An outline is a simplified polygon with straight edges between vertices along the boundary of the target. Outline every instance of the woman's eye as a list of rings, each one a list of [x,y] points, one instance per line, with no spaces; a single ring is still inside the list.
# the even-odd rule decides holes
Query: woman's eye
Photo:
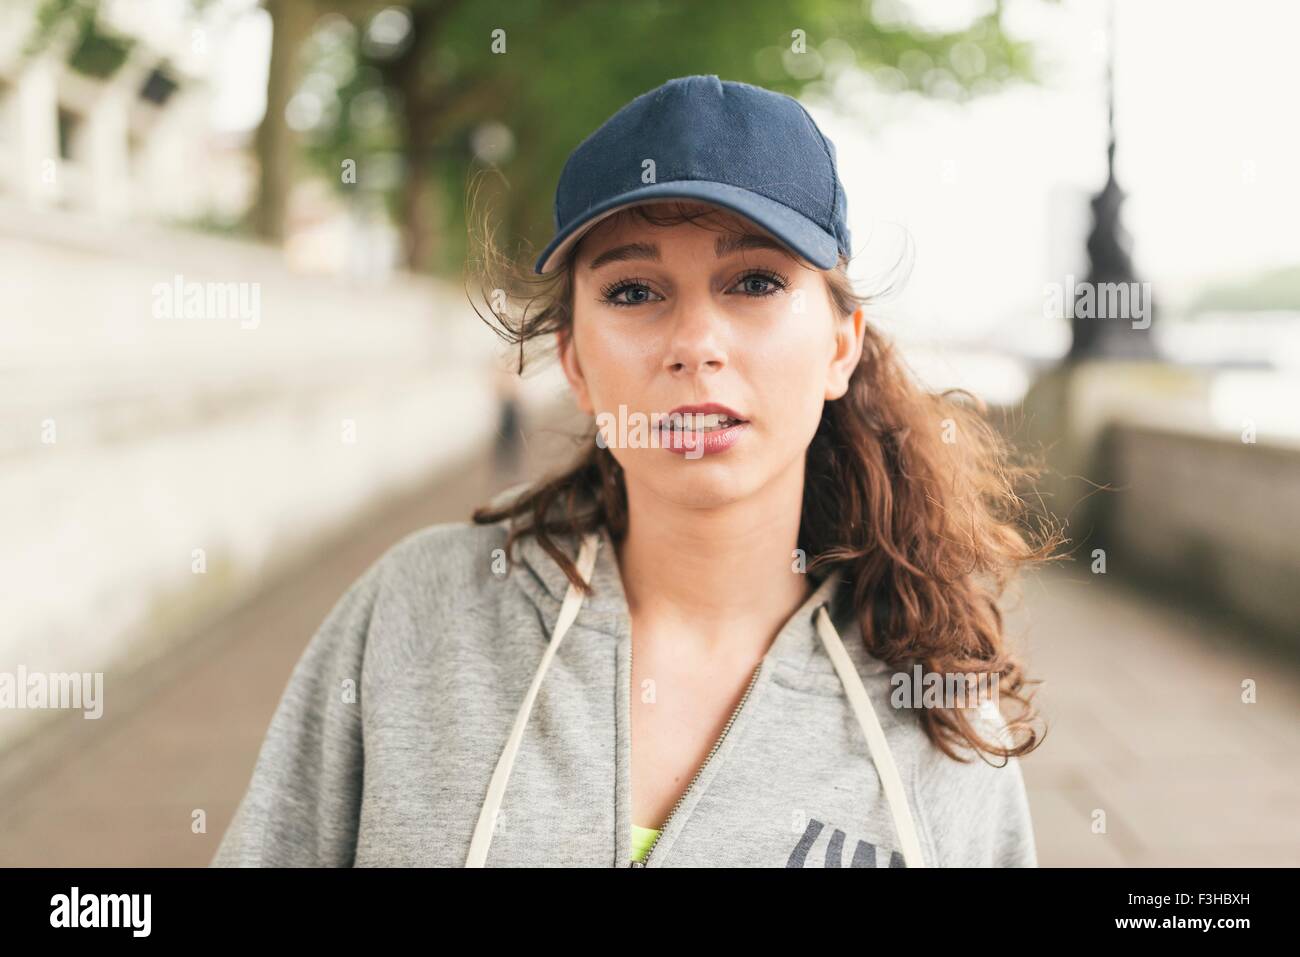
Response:
[[[652,301],[655,294],[646,284],[637,282],[624,282],[608,288],[602,291],[602,301],[615,306],[626,306],[642,304]]]
[[[755,297],[764,297],[785,289],[787,284],[782,278],[776,275],[762,272],[755,272],[742,277],[737,286],[747,295]]]

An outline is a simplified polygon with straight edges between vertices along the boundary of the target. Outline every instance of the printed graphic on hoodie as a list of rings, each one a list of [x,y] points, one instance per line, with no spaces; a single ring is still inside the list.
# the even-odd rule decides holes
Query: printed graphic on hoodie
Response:
[[[857,841],[850,861],[846,866],[844,859],[846,833],[835,827],[824,846],[824,866],[828,868],[848,867],[861,868],[873,868],[885,866],[877,862],[877,845],[861,840]],[[806,828],[790,855],[786,864],[786,868],[801,868],[806,866],[806,862],[825,826],[820,820],[810,819]],[[898,851],[890,850],[888,867],[905,868],[904,858]]]

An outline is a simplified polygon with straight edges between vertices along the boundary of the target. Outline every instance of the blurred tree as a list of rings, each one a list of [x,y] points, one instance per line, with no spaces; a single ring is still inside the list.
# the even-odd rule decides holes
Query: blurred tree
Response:
[[[253,219],[256,232],[263,237],[278,242],[285,236],[288,198],[295,176],[298,144],[285,118],[287,108],[301,74],[301,52],[320,9],[313,0],[265,0],[265,8],[272,21],[272,42],[267,83],[266,110],[255,139],[259,165],[259,191]]]
[[[851,68],[872,72],[883,89],[959,101],[1036,77],[1030,45],[1010,37],[1002,27],[1003,0],[988,0],[987,11],[959,30],[937,31],[915,24],[903,0],[748,0],[743,4],[656,0],[613,4],[590,0],[414,0],[402,6],[377,0],[261,0],[273,26],[265,114],[255,138],[261,177],[252,220],[259,235],[276,241],[284,237],[289,195],[304,159],[346,194],[381,199],[403,232],[403,261],[414,270],[451,269],[464,258],[464,190],[474,169],[498,168],[511,188],[501,196],[502,225],[510,235],[546,238],[551,228],[553,184],[573,145],[631,98],[677,75],[716,74],[797,96]],[[42,0],[36,34],[42,41],[69,19],[84,32],[94,26],[101,0]],[[94,33],[79,44],[86,62],[112,67],[111,36]],[[214,0],[188,0],[194,10]]]
[[[343,190],[379,188],[403,233],[405,263],[417,270],[451,269],[464,258],[464,194],[469,175],[477,168],[497,167],[511,187],[502,197],[501,225],[509,235],[545,238],[551,228],[553,184],[567,153],[599,123],[636,95],[676,76],[704,73],[749,82],[796,96],[847,67],[875,71],[886,88],[959,101],[1035,77],[1032,50],[1003,31],[1001,1],[960,31],[937,32],[913,25],[899,0],[749,0],[743,5],[666,0],[608,5],[590,0],[519,0],[503,3],[423,0],[400,7],[359,0],[267,0],[267,8],[286,38],[274,42],[270,103],[264,133],[263,217],[267,223],[281,222],[288,179],[276,170],[286,122],[300,128],[309,160]],[[291,95],[285,80],[297,70],[295,50],[302,50],[300,81]],[[304,43],[298,38],[306,19],[321,12]],[[349,159],[355,163],[355,180],[344,175]]]
[[[25,55],[32,56],[45,51],[63,31],[68,41],[66,53],[68,66],[78,73],[100,80],[109,78],[125,63],[135,42],[130,38],[121,36],[104,26],[99,20],[99,0],[44,0],[35,10],[33,26],[24,49]]]

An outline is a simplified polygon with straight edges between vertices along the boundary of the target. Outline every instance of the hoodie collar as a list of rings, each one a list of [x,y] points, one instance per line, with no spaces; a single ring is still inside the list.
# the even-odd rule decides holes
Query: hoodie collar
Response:
[[[577,621],[587,625],[596,619],[607,620],[619,616],[628,617],[630,613],[613,543],[607,527],[602,523],[597,532],[599,540],[595,564],[590,581],[593,592],[585,598]],[[561,567],[543,548],[535,535],[527,534],[517,540],[516,547],[523,563],[545,594],[558,605],[563,601],[571,582]],[[552,535],[552,541],[570,560],[576,562],[581,540],[575,536]]]
[[[857,617],[850,604],[851,590],[844,587],[841,569],[831,568],[814,585],[799,607],[782,626],[769,649],[768,656],[803,670],[831,671],[831,664],[825,657],[816,627],[816,613],[823,604],[827,605],[833,625],[842,636],[858,633]],[[630,611],[613,542],[607,526],[602,523],[597,531],[599,543],[591,581],[593,592],[585,598],[575,623],[616,637],[630,629]],[[515,546],[527,573],[523,586],[552,625],[571,583],[563,570],[542,547],[534,534],[520,536]],[[884,663],[870,656],[860,640],[845,642],[850,654],[865,674],[877,673],[886,669]],[[575,563],[582,540],[575,536],[553,535],[551,540]]]

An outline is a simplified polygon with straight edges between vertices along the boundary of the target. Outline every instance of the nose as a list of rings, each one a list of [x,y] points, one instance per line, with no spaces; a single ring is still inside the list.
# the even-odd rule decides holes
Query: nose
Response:
[[[725,320],[707,300],[700,302],[681,302],[676,310],[664,360],[665,370],[676,376],[719,371],[726,365],[727,359],[723,333]]]

